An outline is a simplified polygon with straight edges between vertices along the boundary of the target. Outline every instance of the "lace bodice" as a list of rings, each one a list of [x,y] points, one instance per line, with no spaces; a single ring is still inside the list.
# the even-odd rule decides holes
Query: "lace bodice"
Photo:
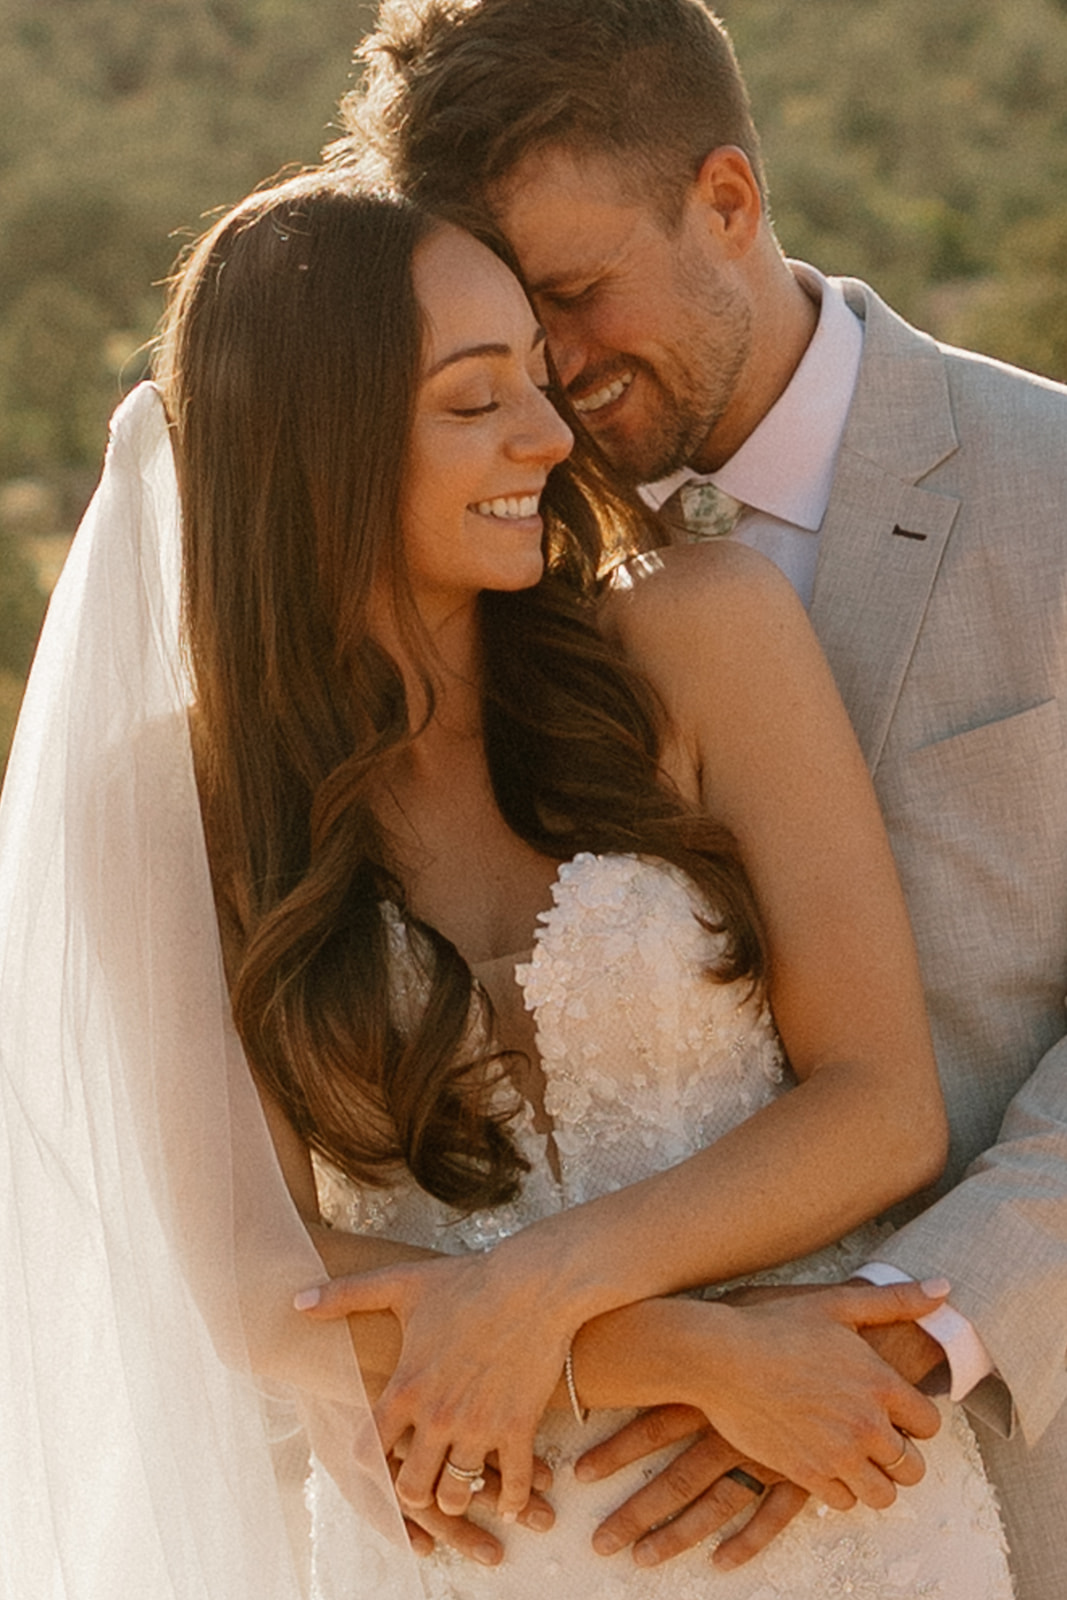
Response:
[[[630,856],[597,856],[586,853],[561,866],[553,890],[553,907],[542,915],[530,961],[515,966],[514,977],[536,1019],[538,1053],[545,1076],[545,1110],[551,1122],[559,1176],[556,1180],[529,1110],[521,1111],[515,1133],[533,1168],[518,1203],[461,1219],[403,1178],[389,1191],[359,1190],[321,1163],[319,1167],[320,1197],[328,1220],[351,1231],[399,1233],[407,1240],[451,1251],[483,1248],[538,1217],[639,1180],[703,1148],[779,1093],[786,1083],[781,1053],[769,1016],[746,983],[718,984],[710,974],[722,940],[706,926],[706,913],[690,884],[675,870]],[[406,988],[402,1004],[414,1003]]]
[[[514,1130],[532,1168],[516,1203],[460,1218],[405,1177],[389,1190],[360,1189],[324,1163],[316,1162],[323,1217],[348,1231],[382,1233],[450,1252],[484,1249],[537,1218],[659,1172],[709,1144],[789,1088],[791,1080],[768,1012],[747,983],[721,984],[710,975],[721,944],[692,885],[676,869],[640,857],[581,854],[559,868],[551,907],[540,919],[533,952],[513,973],[534,1016],[550,1133],[538,1133],[527,1107]],[[557,1526],[548,1536],[508,1528],[504,1567],[486,1571],[443,1553],[422,1564],[423,1581],[431,1600],[542,1600],[547,1582],[558,1600],[824,1600],[847,1595],[860,1600],[1011,1600],[999,1524],[968,1428],[956,1414],[925,1452],[929,1466],[924,1486],[901,1497],[888,1517],[861,1509],[844,1516],[810,1507],[764,1557],[730,1575],[709,1572],[706,1552],[698,1550],[660,1570],[640,1571],[623,1555],[606,1562],[591,1551],[591,1532],[650,1472],[646,1462],[598,1486],[576,1486],[568,1471],[575,1456],[622,1421],[615,1413],[580,1428],[567,1416],[550,1417],[538,1442],[556,1470]],[[768,1276],[838,1279],[872,1251],[878,1231],[870,1228]],[[400,1008],[419,1003],[400,924],[394,923]],[[320,1475],[313,1499],[320,1536],[328,1544],[331,1486]]]

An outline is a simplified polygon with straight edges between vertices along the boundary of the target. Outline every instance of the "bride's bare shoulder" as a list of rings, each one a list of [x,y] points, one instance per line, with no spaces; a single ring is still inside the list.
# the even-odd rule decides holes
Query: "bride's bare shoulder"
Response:
[[[653,677],[681,672],[688,676],[696,666],[748,655],[761,641],[809,630],[806,616],[787,578],[765,557],[732,541],[669,547],[636,557],[617,570],[603,608],[603,627]]]

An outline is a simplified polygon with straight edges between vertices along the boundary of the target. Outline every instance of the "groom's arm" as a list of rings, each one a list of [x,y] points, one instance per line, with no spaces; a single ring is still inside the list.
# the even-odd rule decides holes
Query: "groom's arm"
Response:
[[[1048,1052],[1008,1107],[997,1143],[974,1161],[960,1184],[879,1247],[880,1257],[909,1275],[932,1273],[934,1261],[951,1260],[952,1305],[973,1325],[996,1370],[966,1397],[967,1408],[1006,1436],[1018,1423],[1028,1443],[1034,1444],[1067,1398],[1067,1093],[1067,1040],[1061,1040]]]
[[[952,1279],[951,1305],[969,1322],[997,1369],[966,1395],[966,1406],[1006,1435],[1018,1421],[1031,1444],[1054,1416],[1067,1393],[1064,1329],[1067,1325],[1067,1039],[1052,1048],[1007,1109],[998,1143],[975,1161],[959,1185],[879,1247],[879,1256],[910,1276],[943,1273]],[[746,1491],[721,1476],[735,1463],[706,1431],[688,1445],[667,1469],[624,1505],[605,1523],[604,1541],[618,1549],[630,1543],[649,1564],[668,1559],[719,1529],[746,1501]],[[862,1337],[908,1381],[926,1386],[945,1362],[945,1350],[917,1323],[865,1329]],[[589,1454],[584,1463],[590,1476],[603,1477],[664,1444],[662,1417],[650,1412]],[[794,1495],[791,1510],[784,1490],[773,1488],[745,1530],[732,1544],[745,1560],[772,1539],[804,1500]]]

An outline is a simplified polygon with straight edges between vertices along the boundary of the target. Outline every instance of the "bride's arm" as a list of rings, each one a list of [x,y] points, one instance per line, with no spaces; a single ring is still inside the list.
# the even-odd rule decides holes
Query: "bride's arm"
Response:
[[[944,1157],[945,1127],[911,939],[893,864],[863,762],[824,660],[791,589],[773,568],[745,550],[727,546],[669,551],[659,571],[613,602],[611,623],[664,700],[675,735],[666,755],[674,780],[735,831],[761,905],[769,944],[770,998],[799,1086],[712,1146],[667,1172],[529,1227],[485,1257],[395,1273],[327,1292],[324,1304],[336,1308],[395,1307],[405,1327],[404,1363],[377,1412],[387,1442],[413,1423],[420,1427],[402,1486],[424,1497],[450,1441],[470,1452],[500,1441],[521,1498],[523,1452],[572,1334],[592,1317],[632,1301],[743,1273],[815,1249],[934,1178]],[[444,1338],[440,1314],[448,1303],[458,1309]]]
[[[411,1262],[434,1259],[432,1251],[379,1236],[355,1234],[326,1226],[321,1218],[310,1151],[293,1128],[279,1102],[258,1079],[254,1080],[281,1172],[294,1205],[331,1279]],[[394,1314],[387,1309],[362,1315],[351,1324],[364,1385],[371,1398],[377,1398],[398,1362],[402,1342],[400,1325]]]
[[[740,546],[687,547],[666,553],[663,570],[614,602],[614,619],[625,645],[662,696],[676,737],[666,756],[675,780],[736,835],[763,915],[769,953],[769,999],[798,1087],[681,1166],[548,1223],[557,1247],[552,1267],[558,1294],[587,1293],[596,1306],[745,1273],[828,1242],[936,1177],[945,1158],[947,1132],[911,933],[889,846],[865,766],[822,653],[792,589],[774,567]],[[627,1247],[623,1259],[607,1258],[590,1237],[617,1222]]]
[[[894,1495],[891,1484],[871,1463],[896,1454],[894,1426],[923,1438],[937,1426],[933,1408],[845,1333],[853,1327],[923,1315],[936,1304],[917,1284],[883,1289],[842,1289],[812,1303],[808,1316],[780,1318],[778,1307],[759,1307],[753,1315],[723,1305],[651,1299],[596,1317],[578,1331],[572,1373],[583,1402],[600,1409],[673,1402],[697,1407],[749,1458],[768,1462],[777,1470],[843,1510],[858,1496],[870,1504],[885,1505]],[[320,1222],[312,1164],[307,1150],[268,1091],[260,1090],[266,1119],[291,1196],[328,1271],[334,1276],[436,1257],[429,1251],[381,1237],[358,1236],[326,1227]],[[388,1309],[350,1313],[350,1333],[368,1392],[377,1396],[399,1360],[402,1342],[399,1320]],[[433,1532],[467,1553],[482,1535],[461,1521],[434,1523]],[[568,1410],[573,1400],[562,1376],[548,1400],[549,1407]],[[837,1380],[831,1392],[824,1381],[827,1361],[832,1361]],[[787,1390],[795,1403],[785,1408],[780,1397]],[[808,1356],[813,1343],[819,1354],[814,1365]],[[873,1415],[870,1394],[879,1398]]]

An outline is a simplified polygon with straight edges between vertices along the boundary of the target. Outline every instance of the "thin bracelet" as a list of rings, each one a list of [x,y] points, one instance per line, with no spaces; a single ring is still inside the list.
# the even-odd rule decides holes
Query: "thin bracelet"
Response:
[[[564,1375],[567,1389],[573,1413],[578,1423],[583,1426],[587,1421],[589,1414],[588,1408],[583,1408],[579,1401],[574,1377],[572,1348],[568,1346],[564,1366]]]

